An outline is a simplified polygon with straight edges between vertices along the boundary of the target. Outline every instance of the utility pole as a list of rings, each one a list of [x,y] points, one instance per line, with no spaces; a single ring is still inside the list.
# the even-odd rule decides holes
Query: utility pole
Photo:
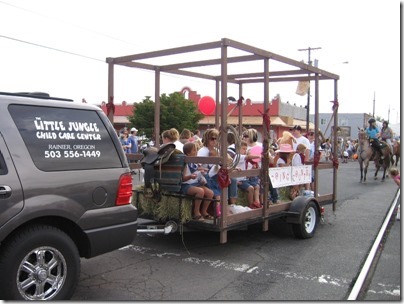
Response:
[[[307,94],[307,106],[306,123],[306,130],[307,132],[309,131],[309,127],[310,109],[310,85]],[[308,64],[311,65],[312,65],[311,58],[311,51],[321,49],[321,47],[319,47],[313,48],[309,47],[305,49],[298,49],[298,51],[308,51]],[[309,75],[310,77],[310,72]]]
[[[387,121],[390,122],[390,105],[389,103],[388,113],[388,117]]]
[[[375,92],[374,92],[373,107],[373,118],[375,118]]]

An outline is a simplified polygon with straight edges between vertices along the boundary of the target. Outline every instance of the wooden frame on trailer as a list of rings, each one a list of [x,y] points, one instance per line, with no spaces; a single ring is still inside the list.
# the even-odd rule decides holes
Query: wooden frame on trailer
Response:
[[[264,83],[264,109],[263,120],[269,106],[269,82],[306,81],[315,81],[315,94],[315,147],[318,147],[319,103],[319,80],[334,80],[334,99],[336,106],[338,101],[337,85],[340,76],[318,68],[274,53],[226,38],[218,41],[186,46],[119,57],[109,57],[105,59],[108,64],[108,97],[109,103],[113,103],[114,89],[114,66],[118,65],[155,71],[155,112],[154,117],[155,131],[155,138],[159,138],[160,130],[160,87],[161,73],[165,73],[216,81],[216,100],[221,100],[216,104],[215,125],[222,134],[227,133],[227,115],[219,117],[219,113],[227,113],[227,87],[229,83],[239,85],[239,92],[242,97],[243,84],[258,83]],[[263,221],[263,230],[268,231],[268,221],[270,217],[288,210],[292,202],[268,206],[264,204],[263,208],[237,214],[227,215],[227,191],[222,191],[221,201],[222,209],[222,217],[220,223],[220,243],[227,243],[227,231],[234,227],[259,221]],[[151,59],[157,61],[170,56],[182,54],[193,55],[199,52],[207,52],[215,49],[220,50],[220,55],[213,58],[167,64],[150,63]],[[333,203],[333,209],[335,209],[337,186],[336,180],[337,174],[337,165],[322,163],[314,165],[315,179],[318,180],[318,169],[327,168],[333,168],[333,193],[318,196],[318,183],[315,183],[315,199],[320,203]],[[256,70],[246,73],[228,74],[228,65],[255,61],[262,61],[262,70]],[[268,159],[264,157],[262,169],[248,170],[243,174],[264,176],[264,203],[268,199]],[[196,69],[207,66],[220,66],[220,74],[215,75],[197,72]],[[272,60],[285,67],[285,69],[270,71],[268,63]],[[220,162],[225,169],[227,166],[227,150],[222,148]],[[268,130],[264,127],[264,156],[268,149],[268,141],[269,137]],[[206,157],[205,160],[198,158],[198,163],[212,163],[212,157]],[[334,115],[334,125],[338,126],[338,110],[336,107]],[[230,50],[244,54],[228,57]],[[221,136],[221,146],[226,147],[226,136]],[[241,131],[242,112],[239,110],[239,126]],[[230,172],[230,177],[240,176],[240,172]],[[110,111],[108,116],[113,124],[113,111]],[[333,132],[334,142],[337,143],[337,133]],[[334,157],[337,151],[334,147]],[[192,161],[187,157],[186,161]]]

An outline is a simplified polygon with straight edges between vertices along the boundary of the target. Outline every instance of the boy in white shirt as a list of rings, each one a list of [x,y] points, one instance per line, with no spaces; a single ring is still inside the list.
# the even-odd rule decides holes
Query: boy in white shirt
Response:
[[[301,126],[297,125],[295,125],[291,130],[292,133],[296,140],[296,142],[293,142],[293,150],[297,151],[297,146],[300,144],[304,144],[307,148],[305,152],[305,159],[308,160],[310,159],[310,147],[311,147],[309,139],[301,134],[302,130]]]

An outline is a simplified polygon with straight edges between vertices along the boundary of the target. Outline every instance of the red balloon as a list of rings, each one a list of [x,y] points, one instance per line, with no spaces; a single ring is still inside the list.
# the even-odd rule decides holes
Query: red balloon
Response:
[[[198,107],[201,113],[208,115],[212,114],[215,110],[216,106],[215,100],[211,97],[207,96],[205,96],[201,98],[198,103]]]

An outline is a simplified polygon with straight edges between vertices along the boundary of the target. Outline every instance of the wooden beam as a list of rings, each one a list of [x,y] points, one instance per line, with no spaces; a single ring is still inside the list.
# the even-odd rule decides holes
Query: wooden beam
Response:
[[[191,52],[212,49],[221,47],[221,41],[213,42],[193,45],[168,49],[137,54],[113,58],[114,63],[116,64],[138,60],[165,56],[174,55]]]

